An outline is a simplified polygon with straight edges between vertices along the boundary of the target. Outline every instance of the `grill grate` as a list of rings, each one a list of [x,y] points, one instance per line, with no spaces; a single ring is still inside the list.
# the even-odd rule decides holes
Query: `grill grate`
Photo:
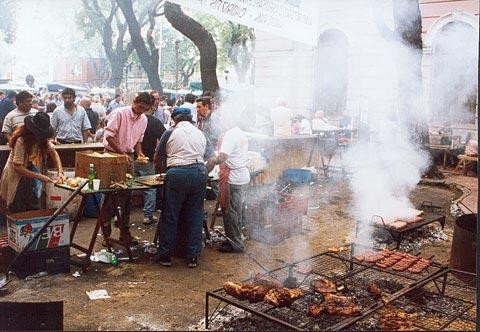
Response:
[[[365,286],[370,282],[375,282],[382,290],[384,296],[394,299],[400,296],[401,291],[405,292],[421,281],[438,273],[446,268],[439,264],[434,264],[426,271],[420,274],[413,274],[406,272],[399,272],[377,268],[376,266],[357,262],[352,260],[349,253],[323,253],[294,264],[300,271],[308,268],[311,272],[307,275],[299,273],[294,268],[294,276],[300,284],[306,295],[293,303],[290,307],[282,308],[276,308],[263,302],[252,304],[247,301],[242,301],[230,296],[222,288],[206,293],[206,328],[215,315],[215,311],[209,317],[209,299],[213,298],[275,323],[284,328],[299,330],[305,329],[309,330],[316,329],[339,329],[349,325],[360,318],[369,314],[384,306],[381,300],[368,293]],[[307,316],[308,305],[312,302],[323,302],[323,295],[314,292],[310,287],[310,282],[319,276],[327,277],[338,285],[345,285],[342,295],[355,297],[363,316],[353,318],[349,317],[333,316],[325,314],[317,318],[312,318]],[[266,274],[280,281],[284,280],[288,277],[289,264]]]
[[[438,331],[441,330],[453,330],[470,331],[476,329],[476,299],[475,288],[462,284],[452,276],[450,271],[445,271],[421,287],[416,288],[403,295],[393,302],[389,304],[388,310],[392,310],[399,309],[411,315],[409,320],[413,323],[413,328],[424,330]],[[378,322],[384,308],[361,319],[348,327],[348,329],[355,330],[365,330],[380,329]]]

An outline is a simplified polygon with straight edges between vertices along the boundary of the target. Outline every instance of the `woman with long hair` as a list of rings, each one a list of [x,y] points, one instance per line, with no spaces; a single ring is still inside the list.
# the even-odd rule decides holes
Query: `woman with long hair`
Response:
[[[0,206],[3,211],[10,213],[21,212],[39,209],[42,183],[55,182],[51,178],[41,173],[43,166],[47,156],[52,158],[58,170],[58,175],[60,179],[64,180],[63,170],[60,158],[49,139],[53,137],[54,133],[53,129],[50,125],[50,117],[45,113],[40,112],[33,116],[27,116],[24,121],[24,125],[17,128],[10,137],[9,144],[11,151],[0,180]]]

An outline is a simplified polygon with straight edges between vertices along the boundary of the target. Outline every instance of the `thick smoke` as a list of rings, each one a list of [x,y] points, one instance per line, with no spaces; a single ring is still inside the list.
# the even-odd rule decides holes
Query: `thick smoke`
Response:
[[[351,169],[352,175],[350,184],[354,199],[351,214],[358,221],[362,232],[358,240],[368,244],[372,242],[370,223],[373,215],[380,215],[387,221],[398,218],[412,217],[414,207],[409,198],[409,194],[418,182],[422,173],[429,163],[428,157],[411,138],[411,124],[426,120],[421,106],[422,90],[408,96],[417,102],[410,103],[415,109],[405,114],[400,112],[399,95],[404,91],[408,91],[408,87],[399,86],[399,75],[411,71],[411,65],[418,61],[418,54],[399,41],[385,39],[379,30],[372,30],[372,26],[367,26],[368,31],[363,31],[359,26],[352,35],[363,39],[364,45],[373,45],[371,56],[362,58],[360,65],[369,68],[369,73],[364,80],[368,88],[365,94],[366,101],[363,111],[363,129],[358,140],[350,147],[345,156],[346,162]],[[415,87],[421,87],[421,76],[411,75],[409,84]],[[371,16],[364,19],[368,21],[372,20]]]

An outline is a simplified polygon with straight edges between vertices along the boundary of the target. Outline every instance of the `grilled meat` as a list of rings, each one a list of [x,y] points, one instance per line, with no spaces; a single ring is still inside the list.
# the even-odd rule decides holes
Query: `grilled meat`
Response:
[[[230,282],[226,282],[223,286],[223,288],[227,294],[234,297],[239,299],[243,299],[243,295],[242,286],[243,285],[232,282],[228,281]]]
[[[382,296],[382,292],[378,286],[374,283],[372,282],[367,284],[366,289],[369,293],[377,297],[381,297]]]
[[[403,258],[394,265],[392,267],[393,270],[399,272],[405,271],[406,270],[412,266],[419,258],[414,256],[410,257],[407,257]]]
[[[388,225],[390,227],[396,229],[400,229],[405,227],[409,224],[405,221],[401,221],[400,220],[396,221]]]
[[[421,258],[412,266],[408,268],[408,272],[414,273],[417,274],[422,272],[426,269],[431,265],[431,262],[427,259]]]
[[[360,308],[358,306],[355,302],[353,298],[344,296],[340,296],[332,294],[325,294],[325,302],[323,303],[325,312],[331,315],[348,316],[353,316],[361,314]]]
[[[282,287],[281,283],[277,280],[271,277],[257,273],[254,278],[253,280],[253,284],[258,285],[262,285],[267,287],[270,289],[274,288],[278,288]]]
[[[294,289],[286,288],[274,288],[269,290],[266,294],[264,298],[265,302],[279,308],[284,307],[290,306],[293,302],[299,298],[305,296],[302,290],[298,288],[292,288]]]
[[[323,303],[322,304],[314,303],[310,303],[308,307],[307,314],[307,316],[312,317],[318,317],[325,311],[325,307]]]
[[[347,251],[350,249],[347,247],[330,247],[326,250],[329,252],[333,253],[337,253],[345,251]]]
[[[320,277],[311,281],[311,286],[314,290],[315,291],[324,295],[324,294],[331,293],[336,293],[337,289],[336,284],[332,281],[325,278]]]
[[[409,319],[408,315],[402,311],[397,311],[395,312],[391,311],[383,314],[382,315],[379,320],[379,325],[381,330],[388,330],[386,331],[395,330],[406,330],[410,328],[412,324]]]
[[[227,294],[241,300],[247,300],[251,303],[255,303],[263,301],[264,298],[269,289],[271,289],[264,285],[246,284],[239,284],[232,282],[227,282],[222,286]]]

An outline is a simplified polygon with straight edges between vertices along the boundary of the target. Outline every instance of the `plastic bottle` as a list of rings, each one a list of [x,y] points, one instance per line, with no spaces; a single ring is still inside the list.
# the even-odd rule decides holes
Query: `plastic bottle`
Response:
[[[112,254],[111,259],[111,264],[114,266],[118,265],[118,260],[115,254]]]
[[[88,179],[88,186],[90,190],[93,190],[93,180],[95,179],[94,164],[90,164],[89,166]]]

